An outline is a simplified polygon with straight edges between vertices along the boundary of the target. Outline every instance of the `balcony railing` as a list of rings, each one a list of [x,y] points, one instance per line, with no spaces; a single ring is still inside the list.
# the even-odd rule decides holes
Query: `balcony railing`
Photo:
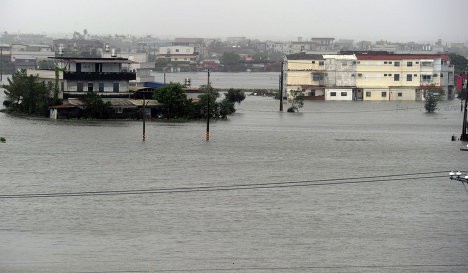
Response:
[[[132,72],[65,72],[64,71],[63,78],[67,80],[86,81],[96,81],[101,80],[118,81],[135,80],[136,78],[136,73]]]

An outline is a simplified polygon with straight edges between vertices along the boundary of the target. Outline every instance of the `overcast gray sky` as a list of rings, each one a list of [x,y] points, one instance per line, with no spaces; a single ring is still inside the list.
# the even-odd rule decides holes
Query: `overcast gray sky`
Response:
[[[281,0],[105,0],[81,0],[77,1],[59,0],[2,0],[0,12],[0,32],[7,31],[11,33],[65,33],[72,34],[74,30],[81,32],[86,28],[90,34],[130,34],[139,35],[150,34],[163,37],[217,37],[244,36],[250,38],[291,40],[301,36],[305,38],[316,37],[329,37],[362,40],[417,41],[435,41],[439,38],[451,42],[463,42],[468,40],[468,0]]]

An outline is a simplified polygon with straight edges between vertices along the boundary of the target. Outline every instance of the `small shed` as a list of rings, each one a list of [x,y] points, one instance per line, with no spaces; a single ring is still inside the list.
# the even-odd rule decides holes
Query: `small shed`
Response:
[[[76,118],[80,115],[79,114],[80,109],[75,105],[69,104],[65,104],[61,105],[51,106],[49,108],[49,117],[52,119],[61,119]]]

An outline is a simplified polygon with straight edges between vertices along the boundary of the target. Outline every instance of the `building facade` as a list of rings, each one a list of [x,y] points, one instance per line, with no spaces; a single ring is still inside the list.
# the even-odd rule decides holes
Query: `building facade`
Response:
[[[62,68],[58,75],[59,87],[59,98],[66,99],[71,98],[82,97],[89,91],[94,91],[104,97],[126,97],[130,96],[129,81],[136,79],[136,73],[131,71],[129,67],[133,62],[125,58],[78,58],[58,57],[53,59],[56,61],[58,67]],[[27,74],[38,76],[40,80],[55,82],[56,78],[55,71],[47,70],[28,70]]]
[[[454,98],[454,68],[450,65],[450,61],[448,55],[442,54],[356,54],[357,59],[356,70],[357,75],[356,80],[356,86],[363,89],[364,95],[364,100],[390,100],[423,100],[424,91],[427,87],[432,85],[443,91],[445,100]]]
[[[283,90],[290,97],[293,92],[301,91],[305,99],[318,100],[374,100],[383,101],[406,100],[423,100],[425,90],[430,86],[442,90],[444,99],[454,99],[454,69],[447,54],[388,54],[367,52],[355,54],[308,54],[304,53],[288,55],[285,60],[285,76]]]

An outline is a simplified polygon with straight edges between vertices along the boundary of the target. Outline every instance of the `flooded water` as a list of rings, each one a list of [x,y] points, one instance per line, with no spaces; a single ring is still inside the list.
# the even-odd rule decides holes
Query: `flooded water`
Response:
[[[254,89],[273,89],[277,90],[279,85],[279,80],[280,72],[240,72],[236,73],[210,72],[210,84],[215,88],[231,88]],[[191,79],[191,87],[197,87],[207,84],[207,72],[190,72],[164,73],[153,72],[152,74],[157,82],[164,82],[164,77],[166,78],[166,82],[177,82],[183,84],[185,79],[187,78]]]
[[[141,142],[141,123],[136,121],[70,121],[15,117],[0,113],[0,134],[8,139],[0,147],[0,272],[468,272],[468,191],[462,184],[448,180],[447,171],[454,169],[467,170],[468,153],[459,150],[462,143],[449,141],[452,134],[460,135],[462,118],[457,101],[442,103],[437,114],[425,114],[422,103],[336,102],[307,102],[300,113],[278,113],[278,102],[271,98],[250,96],[238,107],[238,112],[225,121],[211,122],[211,142],[205,143],[205,123],[147,122],[147,142]],[[43,193],[51,196],[28,196]]]

